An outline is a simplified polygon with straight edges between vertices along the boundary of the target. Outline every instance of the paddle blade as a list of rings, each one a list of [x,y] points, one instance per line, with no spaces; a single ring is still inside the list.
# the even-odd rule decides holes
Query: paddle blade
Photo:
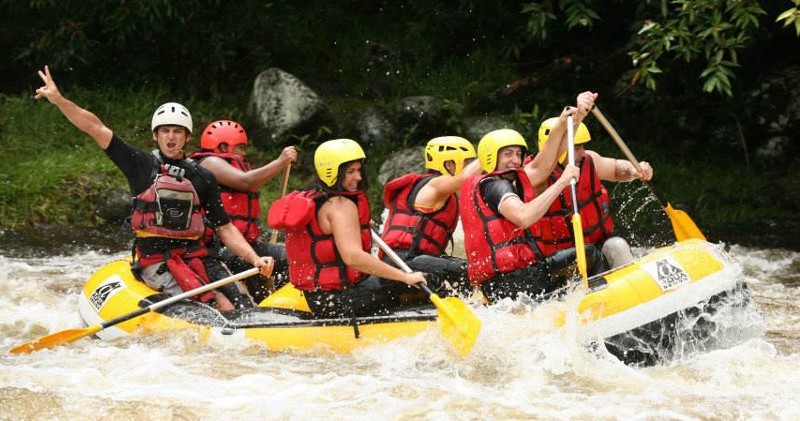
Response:
[[[588,281],[587,266],[584,240],[581,217],[579,213],[574,213],[572,219],[572,223],[574,235],[577,266],[585,287],[588,291]]]
[[[96,333],[103,328],[99,325],[78,329],[70,329],[58,332],[20,345],[10,350],[12,354],[28,353],[39,350],[73,342],[84,337],[92,335]]]
[[[445,337],[449,340],[456,351],[463,356],[468,355],[474,344],[481,329],[481,321],[467,305],[459,299],[454,297],[441,298],[436,294],[430,294],[430,299],[437,306],[438,322],[440,327]]]
[[[673,208],[669,202],[664,209],[671,222],[678,241],[682,241],[690,238],[706,240],[706,238],[691,218],[683,211]]]

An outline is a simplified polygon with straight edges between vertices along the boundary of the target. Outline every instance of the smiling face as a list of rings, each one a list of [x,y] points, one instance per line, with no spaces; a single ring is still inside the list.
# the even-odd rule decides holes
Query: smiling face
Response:
[[[154,133],[154,140],[158,145],[162,155],[171,159],[181,159],[185,158],[184,149],[189,137],[189,131],[184,127],[176,125],[163,125],[157,127]]]
[[[361,161],[353,161],[345,165],[344,169],[340,175],[341,179],[339,183],[342,191],[349,192],[355,192],[359,190],[359,186],[362,178],[363,165]]]
[[[496,169],[497,171],[509,169],[518,168],[522,165],[523,159],[523,152],[521,147],[517,146],[508,146],[498,150]]]

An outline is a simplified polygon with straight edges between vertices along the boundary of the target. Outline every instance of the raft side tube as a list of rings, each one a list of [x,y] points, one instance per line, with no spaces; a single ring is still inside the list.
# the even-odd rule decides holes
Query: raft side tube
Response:
[[[89,278],[84,286],[78,302],[78,312],[83,322],[88,326],[99,324],[117,317],[140,309],[140,303],[144,297],[152,296],[155,292],[136,278],[131,271],[130,259],[119,259],[111,262],[100,269]],[[158,331],[169,329],[182,329],[194,327],[183,320],[164,317],[157,312],[150,312],[102,330],[95,335],[104,340],[109,340],[134,334],[137,330]]]
[[[579,306],[579,313],[588,311],[592,314],[591,328],[604,337],[613,336],[655,321],[682,310],[696,305],[714,296],[737,288],[740,273],[718,247],[701,240],[688,240],[678,244],[660,249],[621,269],[604,274],[607,285],[603,288],[586,295]]]

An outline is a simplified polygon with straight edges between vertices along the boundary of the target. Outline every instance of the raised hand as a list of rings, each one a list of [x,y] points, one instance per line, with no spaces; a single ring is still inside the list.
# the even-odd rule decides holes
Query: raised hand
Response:
[[[582,121],[585,116],[591,111],[594,106],[594,103],[599,94],[589,91],[585,91],[578,95],[576,102],[577,112],[575,116],[578,121]]]
[[[292,162],[296,162],[298,155],[295,146],[286,146],[282,151],[278,159],[282,161],[287,163]]]
[[[635,177],[645,181],[651,180],[653,176],[653,171],[654,173],[652,166],[648,162],[644,161],[640,161],[639,164],[641,172],[635,172]]]
[[[49,66],[46,65],[44,68],[44,72],[40,70],[38,74],[44,83],[44,85],[36,90],[36,94],[34,98],[37,100],[41,99],[43,97],[48,99],[52,103],[54,103],[55,99],[61,95],[51,75],[49,70]]]

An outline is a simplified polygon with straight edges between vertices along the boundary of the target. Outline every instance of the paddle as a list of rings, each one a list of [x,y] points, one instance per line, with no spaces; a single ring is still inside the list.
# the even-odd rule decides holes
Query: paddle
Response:
[[[706,238],[688,214],[678,209],[674,209],[670,203],[664,200],[661,196],[648,181],[642,180],[644,184],[648,187],[653,195],[659,202],[666,213],[670,220],[677,240],[681,241],[692,238],[706,240]],[[592,111],[595,116],[601,124],[617,144],[625,156],[634,166],[637,171],[641,172],[641,168],[639,163],[620,136],[614,128],[599,109],[595,106]]]
[[[24,343],[10,350],[12,354],[28,353],[42,349],[70,343],[82,338],[92,335],[107,328],[132,319],[153,311],[166,307],[184,299],[215,289],[235,281],[255,275],[260,272],[259,268],[254,267],[245,271],[202,286],[168,298],[118,317],[90,327],[64,330],[29,342]],[[270,266],[269,271],[273,270]]]
[[[280,198],[283,198],[285,196],[287,189],[291,166],[291,161],[286,167],[283,174],[283,177],[280,189]],[[278,230],[274,228],[271,233],[270,243],[274,244],[277,242]]]
[[[463,301],[455,297],[447,297],[443,299],[431,291],[427,285],[421,283],[417,286],[428,295],[430,299],[437,308],[438,322],[443,333],[451,343],[457,352],[464,356],[468,355],[481,329],[481,321]],[[376,232],[372,230],[372,238],[387,255],[406,273],[413,272],[408,266],[380,237]]]
[[[288,163],[284,171],[280,189],[280,198],[283,198],[285,196],[287,189],[291,166],[291,162]],[[274,276],[270,276],[266,282],[266,289],[271,293],[275,292],[276,289],[275,284],[275,280]],[[269,242],[274,245],[277,241],[278,233],[278,229],[272,229]]]
[[[581,275],[585,290],[588,290],[588,282],[586,256],[581,216],[579,210],[577,196],[577,180],[573,177],[570,181],[571,195],[573,207],[572,225],[574,234],[576,258],[579,272]],[[572,115],[567,116],[567,125],[568,147],[567,149],[569,165],[575,166],[574,139],[574,120]]]

